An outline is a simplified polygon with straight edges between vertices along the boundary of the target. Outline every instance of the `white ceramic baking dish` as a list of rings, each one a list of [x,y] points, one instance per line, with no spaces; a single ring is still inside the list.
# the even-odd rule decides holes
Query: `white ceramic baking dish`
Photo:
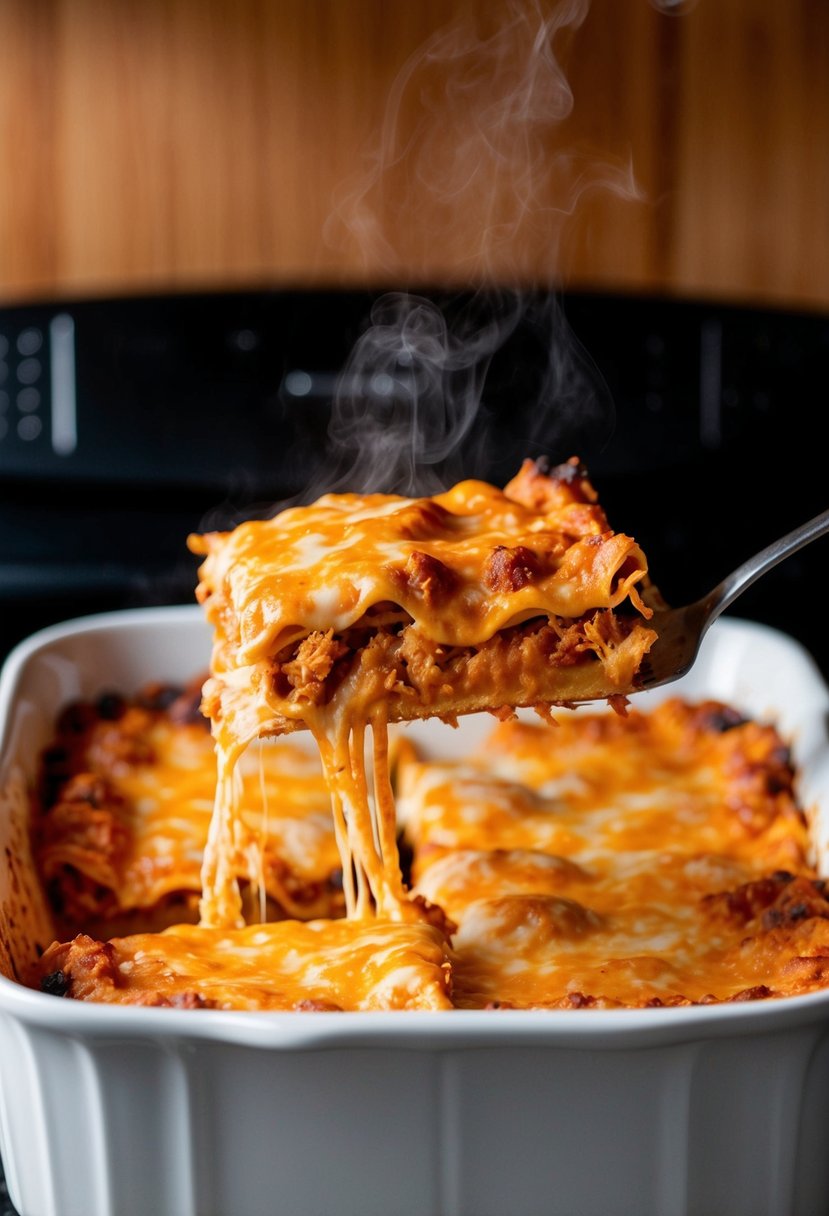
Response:
[[[680,1216],[813,1216],[829,1211],[829,994],[735,1005],[633,1011],[269,1014],[96,1006],[42,995],[0,976],[0,1144],[12,1199],[23,1216],[585,1216]],[[0,961],[6,974],[51,932],[26,857],[25,792],[60,705],[113,688],[129,691],[151,679],[182,680],[205,668],[208,634],[196,607],[112,613],[48,629],[15,650],[0,679],[0,938]],[[829,844],[829,694],[809,657],[790,638],[756,625],[724,619],[713,628],[691,673],[669,691],[727,699],[753,715],[775,715],[802,769],[801,796],[813,815],[816,847],[824,855]],[[448,755],[481,729],[472,719],[456,732],[432,723],[421,728],[433,750]]]

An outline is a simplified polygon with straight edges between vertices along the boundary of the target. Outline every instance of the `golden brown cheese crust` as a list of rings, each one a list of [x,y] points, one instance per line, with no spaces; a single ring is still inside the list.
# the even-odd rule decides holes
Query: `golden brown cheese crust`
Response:
[[[302,922],[287,921],[226,931],[179,925],[160,934],[138,935],[103,943],[81,934],[70,942],[50,946],[38,965],[43,989],[57,995],[106,1003],[195,1008],[279,1010],[451,1009],[451,968],[446,940],[438,929],[426,923],[394,923],[338,920]]]
[[[781,996],[813,990],[827,982],[820,952],[829,940],[825,892],[809,863],[806,822],[794,799],[792,770],[787,750],[773,727],[743,720],[733,709],[713,701],[693,706],[674,698],[649,714],[559,714],[552,729],[521,722],[504,722],[468,764],[440,766],[410,759],[399,768],[399,807],[414,856],[415,890],[440,906],[459,927],[453,938],[455,1001],[461,1007],[634,1007]]]
[[[188,1008],[595,1008],[652,1007],[763,999],[814,991],[829,984],[829,903],[809,861],[806,822],[795,800],[790,757],[777,731],[715,701],[693,705],[674,698],[650,713],[610,714],[560,713],[553,728],[512,720],[499,725],[479,752],[457,765],[422,762],[408,745],[400,748],[396,767],[401,811],[414,857],[412,920],[391,926],[383,921],[291,922],[233,930],[178,926],[168,933],[101,942],[85,936],[51,947],[40,961],[34,983],[69,998]],[[299,968],[285,976],[286,953]]]
[[[196,919],[201,888],[200,869],[215,795],[216,760],[207,724],[198,709],[201,679],[186,691],[156,684],[143,689],[132,700],[106,695],[94,703],[75,703],[62,712],[54,738],[43,756],[40,792],[33,810],[34,855],[63,935],[83,930],[111,934]],[[339,857],[331,823],[328,793],[316,755],[291,743],[265,746],[242,767],[242,819],[245,838],[240,838],[233,869],[246,885],[251,914],[259,903],[257,887],[262,885],[270,918],[288,915],[304,919],[340,915],[343,905]]]
[[[501,629],[541,613],[576,618],[599,607],[615,607],[628,598],[647,571],[642,553],[630,538],[613,533],[600,506],[575,489],[570,464],[543,476],[548,492],[542,502],[528,487],[542,476],[529,461],[506,492],[479,481],[466,481],[433,498],[409,499],[391,495],[328,494],[311,506],[287,509],[270,520],[245,522],[230,533],[191,537],[191,547],[208,558],[202,566],[199,599],[210,602],[209,613],[225,631],[241,665],[278,652],[286,643],[326,627],[343,633],[379,604],[393,604],[435,641],[451,645],[477,645]],[[497,596],[481,594],[483,589],[493,590],[493,554],[518,546],[530,561],[527,577],[503,586],[496,578]]]
[[[328,495],[309,507],[288,509],[270,520],[249,522],[228,533],[191,537],[192,550],[203,555],[198,594],[216,631],[211,679],[205,691],[205,709],[215,725],[230,722],[237,737],[288,731],[306,724],[307,708],[327,702],[350,675],[374,682],[389,721],[590,697],[630,684],[656,634],[643,623],[652,614],[643,596],[649,592],[645,557],[632,539],[612,531],[581,465],[575,460],[549,471],[529,460],[503,492],[483,482],[467,481],[434,498],[412,499],[381,495]]]

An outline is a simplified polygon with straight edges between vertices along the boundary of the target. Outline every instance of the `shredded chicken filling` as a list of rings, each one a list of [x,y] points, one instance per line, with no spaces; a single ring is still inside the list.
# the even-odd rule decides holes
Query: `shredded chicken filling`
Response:
[[[546,665],[564,669],[598,658],[612,665],[613,652],[638,628],[642,630],[641,619],[602,609],[575,621],[554,617],[535,618],[498,634],[476,647],[442,645],[425,636],[402,612],[389,610],[382,624],[362,622],[340,635],[331,630],[313,632],[294,646],[288,647],[273,660],[271,676],[274,695],[284,701],[314,705],[327,704],[360,655],[369,649],[386,671],[385,688],[390,695],[402,698],[415,697],[425,705],[451,692],[468,691],[469,682],[479,682],[483,667],[492,671],[492,659],[531,648]]]

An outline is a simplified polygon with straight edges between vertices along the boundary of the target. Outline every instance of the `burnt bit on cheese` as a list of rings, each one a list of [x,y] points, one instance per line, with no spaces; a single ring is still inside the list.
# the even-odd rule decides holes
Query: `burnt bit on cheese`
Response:
[[[137,694],[135,700],[136,706],[153,714],[166,714],[171,721],[177,724],[209,724],[201,710],[202,688],[207,678],[206,672],[188,682],[186,686],[158,681],[147,684]]]
[[[567,503],[576,503],[593,505],[598,502],[598,495],[589,479],[585,466],[576,456],[564,463],[553,466],[548,458],[543,456],[534,460],[526,459],[519,472],[504,488],[505,496],[532,509],[544,511],[560,507]]]
[[[698,723],[701,729],[715,733],[724,733],[744,724],[747,720],[739,711],[732,707],[718,702],[705,702],[700,708],[697,718]]]
[[[742,990],[728,998],[731,1003],[751,1001],[767,999],[774,995],[771,989],[766,984],[760,984]]]
[[[115,692],[104,692],[96,701],[95,708],[99,718],[106,721],[116,721],[123,717],[127,708],[127,703],[124,697]]]
[[[40,987],[41,991],[47,994],[60,997],[64,997],[68,994],[71,983],[71,977],[61,970],[56,970],[42,977],[40,983]]]
[[[72,702],[64,708],[59,717],[56,725],[58,735],[82,735],[93,726],[98,716],[94,707],[89,702]]]
[[[590,1008],[594,1008],[597,1003],[595,996],[582,993],[583,992],[575,991],[567,994],[561,1003],[561,1008],[579,1009]]]
[[[161,682],[152,682],[144,687],[137,695],[136,702],[138,706],[151,712],[163,712],[169,709],[177,699],[184,694],[184,688],[178,685]]]
[[[759,930],[766,931],[793,926],[802,921],[813,918],[829,920],[829,902],[826,898],[824,883],[802,876],[796,877],[786,871],[777,871],[772,874],[741,885],[732,890],[705,896],[702,903],[713,913],[718,911],[737,924],[747,926],[754,922]]]

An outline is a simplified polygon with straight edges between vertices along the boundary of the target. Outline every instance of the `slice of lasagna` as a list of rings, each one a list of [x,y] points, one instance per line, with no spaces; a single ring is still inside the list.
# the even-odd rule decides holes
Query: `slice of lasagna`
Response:
[[[310,506],[288,509],[269,520],[244,523],[232,532],[191,537],[191,549],[203,556],[198,595],[214,628],[213,658],[203,704],[213,726],[219,760],[217,799],[203,869],[202,923],[212,926],[241,925],[239,890],[230,866],[238,830],[233,788],[235,763],[252,738],[309,728],[317,740],[331,791],[335,829],[342,853],[346,907],[349,915],[406,915],[406,904],[397,856],[394,809],[388,777],[386,723],[435,716],[452,722],[460,713],[581,701],[628,688],[656,635],[645,623],[652,614],[646,560],[632,538],[612,531],[583,468],[575,459],[555,469],[529,460],[503,491],[481,481],[467,481],[431,498],[345,494],[325,496]],[[366,729],[373,739],[373,782],[366,779]]]

